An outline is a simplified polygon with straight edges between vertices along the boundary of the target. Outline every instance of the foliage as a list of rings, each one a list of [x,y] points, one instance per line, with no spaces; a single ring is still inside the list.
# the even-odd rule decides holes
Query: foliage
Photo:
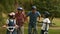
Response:
[[[17,2],[18,6],[21,6],[24,7],[24,8],[27,11],[31,10],[31,7],[32,5],[36,5],[38,10],[42,13],[43,12],[45,11],[48,10],[49,12],[52,12],[54,14],[54,12],[58,12],[58,14],[56,14],[57,17],[60,17],[60,15],[57,15],[60,14],[60,0],[2,0],[0,1],[0,5],[3,5],[1,7],[3,7],[3,10],[6,10],[2,12],[5,12],[5,13],[10,13],[10,12],[15,10],[15,5]],[[1,8],[0,8],[1,9]],[[1,10],[0,11],[1,11]]]
[[[30,9],[31,11],[31,6],[34,5],[38,6],[37,7],[37,10],[41,12],[42,13],[45,11],[49,11],[50,13],[56,17],[60,17],[59,13],[60,15],[60,0],[0,0],[0,17],[1,21],[3,17],[2,18],[2,13],[8,14],[9,13],[12,11],[16,11],[16,9],[18,6],[22,6],[26,11],[26,14]]]

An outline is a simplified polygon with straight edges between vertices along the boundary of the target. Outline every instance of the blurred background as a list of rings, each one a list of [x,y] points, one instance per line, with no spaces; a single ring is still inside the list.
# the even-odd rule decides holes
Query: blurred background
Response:
[[[7,17],[8,13],[13,12],[11,11],[16,12],[18,10],[16,10],[18,6],[19,8],[19,6],[23,7],[26,13],[30,11],[31,10],[31,6],[35,5],[36,7],[37,5],[37,9],[41,14],[45,11],[49,11],[51,14],[51,20],[54,24],[55,22],[55,25],[52,25],[51,29],[49,30],[49,34],[59,34],[60,32],[60,0],[0,0],[0,27],[6,23],[6,19],[9,17]],[[6,29],[2,28],[0,28],[0,34],[5,34],[6,33]],[[25,25],[24,23],[25,27],[29,26],[28,25],[28,24],[27,22]],[[27,28],[26,28],[25,29],[25,34],[27,34]],[[40,28],[39,29],[38,34],[40,32]],[[40,26],[40,25],[39,23],[38,26],[39,28]]]

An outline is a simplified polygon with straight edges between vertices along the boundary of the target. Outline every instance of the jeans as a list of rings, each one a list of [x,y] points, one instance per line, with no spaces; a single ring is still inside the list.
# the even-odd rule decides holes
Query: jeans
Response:
[[[38,34],[37,31],[36,24],[30,24],[29,22],[28,30],[28,34]]]

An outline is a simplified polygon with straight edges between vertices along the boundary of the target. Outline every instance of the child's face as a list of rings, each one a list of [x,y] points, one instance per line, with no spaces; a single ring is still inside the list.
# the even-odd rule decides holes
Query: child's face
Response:
[[[10,19],[14,19],[16,17],[14,16],[9,16]]]

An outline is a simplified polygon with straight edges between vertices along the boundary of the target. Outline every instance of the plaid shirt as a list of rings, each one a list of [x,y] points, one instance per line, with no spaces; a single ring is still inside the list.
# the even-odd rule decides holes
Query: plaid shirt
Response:
[[[20,13],[16,12],[15,15],[16,19],[16,23],[19,27],[23,26],[25,18],[25,16],[24,12]]]

